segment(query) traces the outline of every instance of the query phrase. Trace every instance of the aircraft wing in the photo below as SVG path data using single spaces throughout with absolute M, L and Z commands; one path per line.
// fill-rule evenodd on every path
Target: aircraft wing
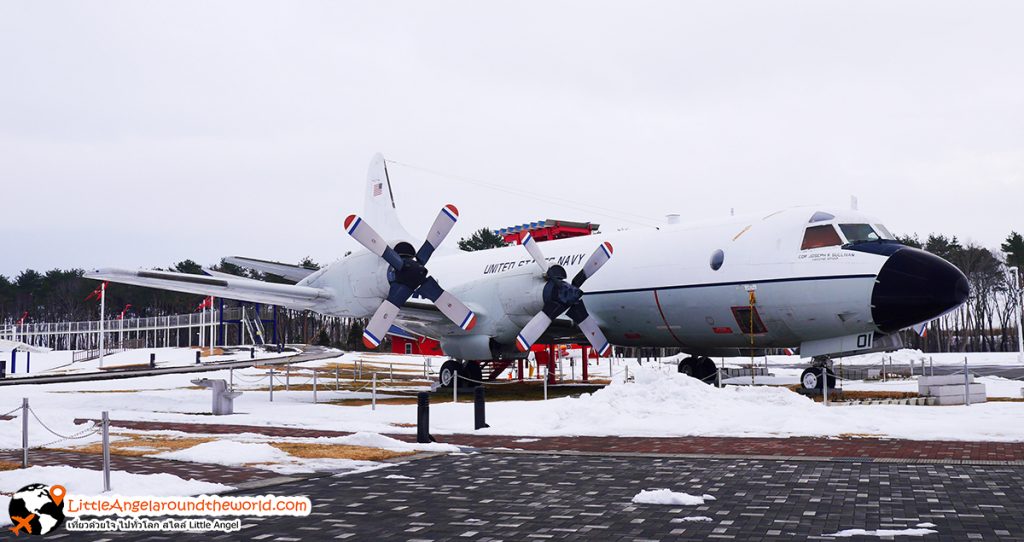
M 299 282 L 317 270 L 306 268 L 301 266 L 282 263 L 251 258 L 233 256 L 224 258 L 225 262 L 242 267 L 252 269 L 264 273 L 272 274 L 294 282 Z
M 239 277 L 233 277 L 197 275 L 174 272 L 141 270 L 135 271 L 109 268 L 91 271 L 83 274 L 87 278 L 201 295 L 209 295 L 231 299 L 278 305 L 299 309 L 312 309 L 333 295 L 329 290 L 310 287 L 271 283 Z

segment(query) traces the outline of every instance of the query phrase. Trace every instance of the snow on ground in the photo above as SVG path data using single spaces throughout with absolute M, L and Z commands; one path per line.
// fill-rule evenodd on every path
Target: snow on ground
M 939 532 L 926 528 L 909 528 L 907 529 L 880 529 L 876 530 L 854 529 L 843 530 L 838 532 L 822 535 L 826 537 L 842 537 L 865 536 L 886 537 L 891 538 L 897 536 L 923 536 Z
M 682 518 L 682 521 L 687 522 L 709 522 L 713 521 L 711 517 L 705 516 L 689 516 Z
M 306 473 L 320 471 L 344 471 L 348 473 L 363 472 L 387 465 L 375 462 L 344 459 L 318 458 L 314 459 L 295 457 L 267 443 L 241 442 L 234 440 L 215 440 L 184 449 L 153 455 L 157 458 L 232 466 L 246 466 L 264 468 L 282 474 Z
M 323 437 L 313 440 L 317 443 L 330 444 L 337 444 L 368 447 L 400 452 L 417 451 L 444 452 L 459 452 L 460 448 L 453 445 L 438 443 L 409 443 L 375 433 L 367 432 L 361 432 L 341 437 Z
M 460 447 L 438 443 L 421 444 L 409 443 L 374 433 L 363 432 L 341 437 L 324 437 L 312 439 L 288 438 L 269 438 L 261 435 L 245 434 L 203 443 L 184 449 L 155 454 L 156 458 L 233 466 L 246 466 L 263 468 L 283 474 L 305 473 L 326 471 L 352 473 L 361 472 L 389 466 L 380 462 L 333 458 L 305 458 L 293 456 L 268 443 L 278 441 L 358 446 L 404 452 L 426 451 L 443 452 L 460 452 Z
M 66 466 L 33 466 L 26 469 L 0 471 L 0 493 L 13 493 L 30 484 L 61 485 L 65 487 L 69 496 L 82 495 L 99 495 L 103 493 L 103 471 Z M 230 486 L 194 480 L 185 480 L 177 476 L 165 473 L 153 474 L 136 474 L 115 470 L 111 470 L 111 494 L 138 496 L 178 496 L 220 493 L 234 489 Z M 7 511 L 10 498 L 0 494 L 0 510 Z M 0 513 L 0 525 L 10 523 L 8 516 L 4 513 Z
M 614 370 L 618 371 L 612 385 L 593 394 L 540 401 L 493 401 L 486 406 L 489 428 L 473 432 L 473 405 L 469 398 L 431 405 L 431 431 L 435 436 L 453 433 L 501 434 L 525 437 L 577 435 L 662 436 L 834 436 L 850 434 L 916 439 L 1024 441 L 1024 424 L 1017 423 L 1024 412 L 1024 403 L 992 403 L 973 405 L 969 408 L 942 407 L 872 406 L 829 408 L 782 388 L 766 386 L 729 386 L 720 390 L 676 373 L 671 365 L 615 360 Z M 236 386 L 244 392 L 235 402 L 235 415 L 209 417 L 211 391 L 191 388 L 193 377 L 229 379 L 229 370 L 92 382 L 8 386 L 0 398 L 0 414 L 17 407 L 25 396 L 44 422 L 59 433 L 70 434 L 88 428 L 71 424 L 73 418 L 99 418 L 102 410 L 109 410 L 112 419 L 267 426 L 281 426 L 383 434 L 415 432 L 416 405 L 342 406 L 312 403 L 312 391 L 275 388 L 273 403 L 266 389 L 267 371 L 247 368 L 234 372 Z M 20 418 L 0 422 L 0 448 L 20 448 Z M 318 395 L 321 402 L 346 398 L 369 398 L 369 391 L 334 391 L 332 379 L 322 380 Z M 58 440 L 30 418 L 30 440 L 35 445 Z M 1019 383 L 991 377 L 982 378 L 994 391 L 1005 385 L 1007 396 L 1019 396 Z M 916 390 L 916 383 L 911 380 L 864 383 L 864 387 Z M 403 366 L 423 368 L 423 357 L 408 356 Z M 774 373 L 798 377 L 800 369 L 772 368 Z M 292 374 L 292 384 L 305 384 L 309 378 Z M 625 366 L 634 382 L 623 383 Z M 400 356 L 380 356 L 389 363 Z M 606 373 L 609 361 L 600 360 Z M 848 382 L 848 390 L 859 386 Z
M 638 504 L 682 505 L 689 506 L 703 505 L 707 501 L 717 500 L 713 496 L 705 494 L 700 496 L 693 495 L 682 492 L 674 492 L 668 489 L 653 489 L 651 490 L 643 490 L 633 497 L 632 502 Z
M 62 350 L 28 354 L 24 352 L 18 352 L 16 371 L 7 373 L 9 377 L 20 377 L 56 374 L 74 374 L 100 371 L 100 361 L 96 359 L 72 363 L 74 351 Z M 195 365 L 195 354 L 199 348 L 146 348 L 123 351 L 104 356 L 103 367 L 107 369 L 149 363 L 150 354 L 156 354 L 156 367 Z M 201 363 L 206 363 L 245 360 L 250 358 L 249 348 L 241 347 L 237 349 L 229 348 L 224 355 L 205 356 L 201 357 Z M 262 359 L 270 359 L 295 354 L 287 351 L 280 354 L 273 350 L 259 351 L 258 357 Z M 8 357 L 8 370 L 11 364 Z

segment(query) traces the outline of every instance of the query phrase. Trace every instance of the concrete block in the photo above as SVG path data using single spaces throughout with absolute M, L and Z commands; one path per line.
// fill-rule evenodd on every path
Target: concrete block
M 950 395 L 933 397 L 936 405 L 964 405 L 964 397 L 962 393 L 959 395 Z M 981 403 L 986 402 L 987 398 L 985 394 L 974 394 L 969 396 L 970 404 Z
M 962 384 L 956 385 L 934 386 L 930 387 L 930 395 L 935 397 L 958 395 L 962 397 L 964 394 L 964 385 Z M 984 395 L 986 391 L 985 384 L 977 383 L 968 385 L 968 393 L 971 395 L 979 394 Z
M 918 377 L 919 394 L 924 395 L 930 395 L 929 389 L 934 386 L 957 385 L 963 385 L 964 381 L 964 374 L 957 375 L 924 376 Z M 968 375 L 968 382 L 974 383 L 974 375 Z

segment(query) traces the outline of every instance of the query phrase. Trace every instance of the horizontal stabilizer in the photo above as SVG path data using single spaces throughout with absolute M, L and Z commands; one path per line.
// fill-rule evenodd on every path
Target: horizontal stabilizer
M 86 278 L 201 295 L 210 295 L 223 298 L 278 305 L 300 309 L 311 309 L 331 296 L 330 292 L 319 288 L 271 283 L 239 277 L 233 277 L 198 275 L 173 272 L 140 270 L 136 271 L 109 268 L 91 271 L 84 274 Z
M 276 275 L 288 280 L 295 282 L 299 282 L 317 270 L 303 267 L 302 266 L 251 258 L 235 256 L 224 258 L 224 262 L 264 273 Z

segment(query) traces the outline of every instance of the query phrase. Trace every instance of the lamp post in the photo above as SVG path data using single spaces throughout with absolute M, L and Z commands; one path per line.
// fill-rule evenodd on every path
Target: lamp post
M 1017 330 L 1018 346 L 1018 362 L 1024 362 L 1024 334 L 1022 334 L 1022 310 L 1024 310 L 1024 292 L 1021 291 L 1020 280 L 1017 267 L 1007 267 L 1006 270 L 1012 273 L 1014 289 L 1018 297 L 1017 302 L 1017 308 L 1015 312 L 1015 316 Z

